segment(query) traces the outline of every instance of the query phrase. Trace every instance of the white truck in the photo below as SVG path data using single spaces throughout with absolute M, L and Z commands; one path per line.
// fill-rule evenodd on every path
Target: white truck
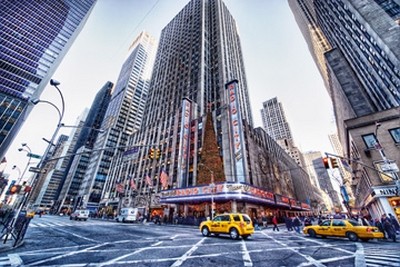
M 140 215 L 143 215 L 144 209 L 145 208 L 122 208 L 120 211 L 119 215 L 116 217 L 116 221 L 119 222 L 137 222 L 139 219 Z

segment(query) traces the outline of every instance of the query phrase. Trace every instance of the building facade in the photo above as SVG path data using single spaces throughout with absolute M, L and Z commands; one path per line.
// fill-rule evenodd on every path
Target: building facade
M 370 115 L 348 120 L 345 123 L 347 127 L 348 145 L 350 148 L 352 169 L 354 170 L 353 183 L 353 189 L 356 199 L 356 205 L 364 215 L 373 218 L 379 218 L 383 213 L 395 215 L 400 222 L 400 182 L 399 178 L 400 146 L 400 108 L 398 107 Z
M 320 0 L 289 0 L 289 4 L 308 44 L 318 67 L 319 67 L 332 100 L 340 143 L 343 149 L 343 158 L 351 159 L 355 150 L 363 150 L 362 146 L 358 148 L 353 147 L 356 143 L 349 142 L 349 137 L 347 121 L 377 116 L 386 110 L 390 110 L 399 107 L 400 103 L 400 47 L 398 43 L 400 36 L 400 5 L 398 1 L 382 0 L 367 0 L 363 1 L 351 0 L 326 1 Z M 316 60 L 322 57 L 309 45 L 317 43 L 312 37 L 316 33 L 320 36 L 323 60 Z M 364 207 L 357 207 L 364 202 L 356 190 L 354 194 L 356 199 L 354 208 L 359 210 Z M 380 208 L 379 213 L 384 212 Z
M 129 54 L 122 67 L 117 81 L 113 90 L 111 98 L 101 127 L 104 131 L 98 135 L 88 165 L 87 169 L 78 193 L 79 202 L 84 206 L 93 209 L 98 207 L 103 192 L 103 188 L 107 178 L 112 159 L 119 151 L 123 151 L 127 149 L 128 141 L 129 136 L 139 129 L 145 114 L 149 117 L 149 113 L 145 111 L 152 64 L 156 47 L 156 43 L 154 38 L 146 32 L 142 32 L 134 41 L 129 49 Z
M 297 199 L 294 189 L 291 170 L 294 164 L 299 171 L 298 165 L 262 130 L 253 129 L 253 124 L 240 41 L 235 21 L 225 4 L 221 0 L 213 1 L 191 0 L 162 31 L 149 90 L 149 97 L 145 111 L 146 117 L 140 129 L 131 136 L 128 143 L 130 148 L 113 159 L 101 205 L 105 208 L 127 206 L 145 207 L 148 214 L 159 214 L 171 219 L 175 214 L 194 219 L 228 211 L 248 212 L 252 217 L 280 210 L 289 210 L 292 204 L 293 210 L 309 210 L 309 205 Z
M 64 56 L 83 27 L 97 0 L 71 1 L 24 1 L 0 1 L 0 22 L 2 26 L 0 30 L 0 45 L 2 50 L 0 54 L 0 158 L 3 158 L 8 148 L 24 122 L 33 106 L 28 101 L 39 97 Z

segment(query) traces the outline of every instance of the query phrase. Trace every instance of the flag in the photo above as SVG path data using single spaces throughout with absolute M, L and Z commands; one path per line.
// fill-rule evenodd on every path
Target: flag
M 116 191 L 119 193 L 124 193 L 124 185 L 122 183 L 118 183 L 116 186 Z
M 168 182 L 169 178 L 167 173 L 166 173 L 164 169 L 161 172 L 160 177 L 160 181 L 161 183 L 163 188 L 166 188 L 168 186 Z
M 148 174 L 146 177 L 146 184 L 150 187 L 152 187 L 152 181 L 150 177 L 149 176 Z
M 135 190 L 136 189 L 136 185 L 134 179 L 131 179 L 130 181 L 130 185 L 131 189 Z
M 347 161 L 345 159 L 341 158 L 341 163 L 344 168 L 349 172 L 352 172 L 352 168 L 351 167 Z

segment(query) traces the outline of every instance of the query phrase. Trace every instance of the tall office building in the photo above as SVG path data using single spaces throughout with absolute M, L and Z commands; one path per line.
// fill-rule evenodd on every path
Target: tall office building
M 108 81 L 97 93 L 89 111 L 84 114 L 84 122 L 80 128 L 74 148 L 72 152 L 75 155 L 69 158 L 69 162 L 61 185 L 59 189 L 58 199 L 55 207 L 60 212 L 63 208 L 74 207 L 80 204 L 81 199 L 78 198 L 78 193 L 84 177 L 85 172 L 89 163 L 89 159 L 97 137 L 101 131 L 101 125 L 111 99 L 112 93 L 113 83 Z
M 20 1 L 0 1 L 0 45 L 1 49 L 0 58 L 0 159 L 3 157 L 32 108 L 28 100 L 39 97 L 60 63 L 84 25 L 95 4 L 96 0 L 71 1 L 56 1 L 22 0 Z
M 266 131 L 274 140 L 287 139 L 292 139 L 292 136 L 288 122 L 281 102 L 278 102 L 278 99 L 275 97 L 264 102 L 263 103 L 263 109 L 261 110 L 261 114 L 263 126 Z
M 145 110 L 146 117 L 140 129 L 130 137 L 129 144 L 131 148 L 114 158 L 103 196 L 102 205 L 117 209 L 122 206 L 148 207 L 147 212 L 160 214 L 172 218 L 173 213 L 179 213 L 186 216 L 210 216 L 212 210 L 220 212 L 229 211 L 247 212 L 255 216 L 268 212 L 278 212 L 279 207 L 289 207 L 293 203 L 293 210 L 301 209 L 301 204 L 295 199 L 292 180 L 293 168 L 301 176 L 299 169 L 289 167 L 297 164 L 261 129 L 253 130 L 253 124 L 244 65 L 239 35 L 235 21 L 225 4 L 221 1 L 192 0 L 172 19 L 162 31 L 149 90 L 149 97 Z
M 78 197 L 81 203 L 89 208 L 97 208 L 100 200 L 104 184 L 106 180 L 111 162 L 113 157 L 118 151 L 122 151 L 126 148 L 128 137 L 138 130 L 142 123 L 143 118 L 145 113 L 145 104 L 147 100 L 151 71 L 151 67 L 154 60 L 156 46 L 156 42 L 154 38 L 146 32 L 142 32 L 134 41 L 130 47 L 129 54 L 122 67 L 120 74 L 113 90 L 111 98 L 101 128 L 105 131 L 98 135 L 94 147 L 94 151 L 91 155 L 88 167 L 78 193 Z
M 400 6 L 398 2 L 386 0 L 368 0 L 364 1 L 348 0 L 333 1 L 289 0 L 289 4 L 307 42 L 314 59 L 321 58 L 315 61 L 320 70 L 324 70 L 323 76 L 332 100 L 335 114 L 339 137 L 343 147 L 346 151 L 344 120 L 362 116 L 399 106 L 400 102 L 400 48 L 398 44 L 400 37 Z M 313 48 L 316 43 L 314 36 L 318 32 L 320 53 Z
M 331 139 L 336 148 L 342 148 L 337 153 L 351 159 L 352 169 L 352 183 L 358 184 L 358 177 L 366 177 L 361 182 L 363 190 L 353 190 L 355 201 L 351 200 L 356 207 L 362 206 L 370 210 L 371 214 L 378 217 L 390 209 L 389 201 L 395 196 L 394 190 L 385 195 L 372 197 L 371 191 L 387 183 L 376 170 L 369 178 L 367 173 L 372 171 L 362 165 L 360 154 L 365 154 L 367 158 L 371 157 L 374 147 L 365 147 L 366 142 L 354 142 L 360 139 L 360 135 L 376 138 L 377 132 L 376 122 L 392 121 L 393 117 L 381 118 L 385 114 L 389 114 L 400 106 L 400 1 L 386 0 L 289 0 L 289 4 L 314 57 L 318 54 L 312 49 L 314 29 L 318 32 L 323 42 L 328 44 L 323 53 L 323 61 L 315 61 L 320 69 L 324 69 L 327 73 L 323 77 L 332 100 L 338 132 L 338 138 Z M 349 122 L 362 122 L 356 127 Z M 375 130 L 367 133 L 361 131 L 375 128 Z M 391 180 L 391 188 L 395 188 L 394 180 Z M 349 174 L 344 180 L 350 180 Z
M 303 157 L 301 151 L 295 145 L 290 129 L 289 124 L 286 117 L 282 103 L 275 97 L 264 102 L 263 104 L 263 108 L 261 111 L 261 115 L 264 128 L 269 135 L 295 160 L 299 166 L 305 166 Z

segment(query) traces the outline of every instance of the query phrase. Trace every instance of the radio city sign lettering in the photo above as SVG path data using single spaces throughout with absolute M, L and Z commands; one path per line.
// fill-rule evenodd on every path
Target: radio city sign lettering
M 161 192 L 161 197 L 166 198 L 170 197 L 185 196 L 189 197 L 192 196 L 213 194 L 235 193 L 252 195 L 253 196 L 274 201 L 274 194 L 270 192 L 248 185 L 244 184 L 233 184 L 223 183 L 221 184 L 217 184 L 213 187 L 208 185 L 206 186 L 195 187 L 170 190 Z M 214 187 L 214 192 L 212 191 Z

